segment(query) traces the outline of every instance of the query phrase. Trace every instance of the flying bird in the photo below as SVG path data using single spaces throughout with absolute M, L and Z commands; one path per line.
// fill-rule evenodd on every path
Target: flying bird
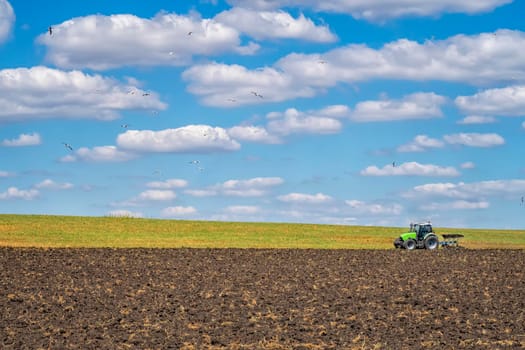
M 198 160 L 194 160 L 187 162 L 190 164 L 195 164 L 195 165 L 200 163 L 200 161 Z
M 121 124 L 121 127 L 123 128 L 127 128 L 131 125 L 129 124 Z
M 523 206 L 525 202 L 525 198 L 523 195 L 521 198 L 521 205 Z
M 394 160 L 392 163 L 392 167 L 396 167 L 396 163 Z
M 263 96 L 255 91 L 251 91 L 252 94 L 257 97 L 262 98 L 263 98 Z
M 150 93 L 143 93 L 142 96 L 150 96 Z
M 190 31 L 186 34 L 189 36 L 193 34 L 193 33 L 194 32 Z
M 70 144 L 63 142 L 62 143 L 68 150 L 73 151 L 73 148 Z
M 48 32 L 50 36 L 51 35 L 53 34 L 53 29 L 50 25 L 48 28 Z

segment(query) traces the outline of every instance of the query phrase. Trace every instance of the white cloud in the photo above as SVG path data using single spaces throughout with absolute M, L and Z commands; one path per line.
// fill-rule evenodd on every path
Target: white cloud
M 238 205 L 236 206 L 229 206 L 224 209 L 225 212 L 229 214 L 238 215 L 251 215 L 256 214 L 260 212 L 260 208 L 257 206 Z
M 425 119 L 441 117 L 442 113 L 440 106 L 446 102 L 446 98 L 434 93 L 415 93 L 398 100 L 384 100 L 359 102 L 351 114 L 351 120 L 359 122 L 388 121 L 398 120 Z
M 468 200 L 478 200 L 482 197 L 503 197 L 514 198 L 525 192 L 525 180 L 516 179 L 510 180 L 495 180 L 467 183 L 462 182 L 456 183 L 433 183 L 416 186 L 410 191 L 404 194 L 404 197 L 411 198 L 425 196 L 435 196 Z
M 352 44 L 334 49 L 325 53 L 301 54 L 291 53 L 274 64 L 297 84 L 318 88 L 333 86 L 339 82 L 350 83 L 375 79 L 396 79 L 420 81 L 432 80 L 468 83 L 477 85 L 491 82 L 512 81 L 525 78 L 524 67 L 525 48 L 516 45 L 525 44 L 525 33 L 519 31 L 499 30 L 493 33 L 484 33 L 472 35 L 458 35 L 442 40 L 428 40 L 422 43 L 404 39 L 400 39 L 386 44 L 378 49 L 359 44 Z M 323 60 L 326 64 L 318 64 L 319 60 Z M 503 55 L 506 59 L 502 60 Z
M 13 175 L 12 173 L 5 171 L 0 170 L 0 178 L 3 177 L 8 177 Z
M 413 140 L 413 141 L 407 144 L 399 146 L 397 149 L 398 152 L 422 152 L 432 148 L 441 148 L 445 145 L 443 142 L 437 139 L 431 138 L 426 135 L 417 135 Z
M 471 169 L 475 168 L 475 163 L 471 162 L 472 161 L 468 161 L 463 163 L 459 166 L 463 169 Z
M 386 205 L 375 203 L 367 203 L 362 201 L 356 200 L 345 200 L 345 204 L 347 205 L 355 211 L 361 214 L 382 215 L 398 215 L 402 213 L 403 207 L 402 205 L 396 203 L 394 204 Z
M 15 14 L 11 5 L 7 0 L 0 0 L 0 44 L 4 42 L 9 36 L 11 32 L 13 25 L 15 21 Z
M 84 147 L 78 149 L 72 154 L 62 157 L 61 160 L 63 162 L 74 162 L 78 161 L 89 162 L 125 162 L 134 159 L 139 155 L 123 150 L 121 150 L 114 146 L 98 146 L 91 149 Z
M 0 195 L 0 200 L 13 200 L 17 199 L 24 200 L 32 200 L 38 197 L 39 195 L 39 191 L 35 189 L 23 190 L 21 190 L 16 187 L 9 187 L 6 192 L 1 192 Z
M 70 183 L 58 183 L 50 179 L 46 179 L 41 182 L 35 185 L 34 187 L 38 189 L 59 190 L 64 190 L 71 189 L 75 186 L 74 185 Z
M 504 138 L 497 134 L 493 133 L 482 134 L 478 133 L 460 133 L 458 134 L 452 134 L 443 136 L 443 138 L 447 143 L 455 145 L 461 145 L 473 147 L 492 147 L 496 146 L 503 145 L 505 142 Z
M 231 107 L 236 105 L 255 104 L 284 101 L 301 97 L 311 97 L 340 83 L 350 83 L 379 79 L 395 80 L 428 81 L 432 80 L 465 83 L 475 85 L 525 80 L 525 32 L 510 30 L 499 30 L 492 33 L 484 33 L 472 35 L 458 35 L 442 40 L 428 40 L 422 43 L 400 38 L 377 49 L 360 44 L 352 44 L 323 53 L 302 54 L 292 53 L 277 61 L 272 67 L 267 66 L 251 70 L 238 64 L 230 65 L 214 63 L 196 65 L 184 71 L 183 78 L 189 83 L 188 90 L 192 93 L 201 97 L 203 102 L 208 105 Z M 407 101 L 401 100 L 394 104 L 380 101 L 369 101 L 360 107 L 354 117 L 378 119 L 385 117 L 384 113 L 392 111 L 394 118 L 403 119 L 426 116 L 435 117 L 442 115 L 439 107 L 442 103 L 442 97 L 435 95 L 424 95 L 418 99 L 416 95 Z M 252 95 L 251 91 L 257 92 L 262 98 Z
M 163 209 L 161 213 L 162 217 L 179 217 L 193 215 L 197 213 L 197 211 L 194 207 L 190 206 L 171 206 L 173 207 L 168 207 Z
M 300 112 L 294 108 L 290 108 L 280 115 L 272 113 L 271 118 L 267 125 L 268 130 L 272 133 L 284 136 L 291 134 L 330 134 L 339 132 L 342 128 L 342 123 L 337 119 Z
M 18 147 L 29 146 L 40 145 L 42 141 L 40 135 L 37 133 L 32 133 L 30 134 L 20 134 L 17 138 L 9 140 L 7 139 L 3 140 L 2 143 L 3 146 L 12 147 Z
M 137 198 L 138 200 L 143 201 L 168 201 L 173 200 L 176 198 L 176 194 L 174 191 L 170 190 L 147 190 L 142 192 L 141 192 Z
M 321 193 L 313 194 L 315 195 L 310 194 L 300 193 L 288 193 L 290 194 L 278 196 L 277 199 L 283 202 L 294 203 L 320 204 L 329 202 L 333 200 L 332 197 Z
M 114 210 L 107 213 L 107 216 L 114 217 L 133 218 L 142 218 L 143 216 L 143 214 L 139 212 L 134 212 L 127 210 Z
M 455 103 L 462 112 L 476 114 L 485 115 L 487 114 L 501 116 L 525 116 L 525 85 L 517 85 L 503 88 L 488 89 L 471 96 L 459 96 L 455 99 Z
M 490 11 L 498 7 L 512 2 L 512 0 L 461 1 L 447 0 L 427 0 L 423 1 L 417 0 L 394 1 L 388 0 L 228 0 L 228 3 L 237 6 L 268 10 L 283 7 L 298 7 L 302 8 L 306 7 L 311 8 L 315 11 L 341 13 L 349 14 L 357 19 L 363 19 L 373 21 L 381 21 L 394 18 L 405 17 L 437 16 L 446 13 L 463 13 L 472 14 L 486 12 Z
M 457 122 L 459 124 L 469 125 L 472 124 L 487 124 L 496 122 L 496 120 L 493 116 L 489 116 L 469 115 L 462 119 Z
M 240 149 L 240 144 L 229 136 L 227 131 L 223 128 L 204 125 L 190 125 L 174 129 L 167 129 L 159 131 L 143 130 L 130 130 L 117 136 L 117 145 L 124 150 L 140 152 L 162 152 L 183 153 L 187 152 L 202 153 L 233 151 Z
M 184 191 L 186 194 L 197 197 L 205 197 L 221 195 L 225 196 L 244 197 L 260 197 L 266 195 L 274 187 L 281 185 L 285 181 L 279 177 L 257 177 L 244 180 L 234 179 L 228 180 L 222 183 L 219 183 L 204 189 L 189 189 Z
M 269 144 L 277 144 L 283 142 L 276 136 L 271 134 L 263 127 L 249 125 L 251 126 L 237 126 L 227 129 L 228 134 L 234 139 L 242 141 L 262 143 Z
M 146 186 L 150 188 L 159 189 L 167 189 L 180 188 L 187 187 L 188 185 L 188 181 L 181 179 L 167 179 L 169 180 L 161 181 L 156 181 L 147 183 Z
M 134 86 L 98 75 L 91 75 L 78 71 L 64 71 L 40 66 L 29 68 L 6 69 L 0 70 L 0 89 L 2 93 L 0 97 L 0 121 L 18 121 L 30 119 L 44 119 L 59 118 L 76 119 L 85 118 L 103 120 L 111 120 L 119 117 L 119 113 L 126 110 L 161 110 L 166 108 L 165 104 L 160 101 L 155 93 L 151 92 L 149 96 L 141 96 L 146 92 Z
M 249 197 L 253 197 L 262 196 L 268 193 L 269 189 L 282 184 L 285 181 L 279 177 L 258 177 L 245 180 L 238 180 L 236 179 L 228 180 L 220 184 L 213 186 L 214 190 L 219 192 L 224 195 L 230 196 Z
M 218 191 L 213 189 L 187 189 L 189 190 L 185 190 L 184 193 L 195 197 L 203 197 L 216 196 L 218 193 Z
M 87 68 L 101 70 L 124 66 L 185 65 L 191 63 L 193 56 L 209 56 L 231 52 L 243 54 L 252 54 L 259 46 L 250 43 L 247 47 L 241 46 L 240 32 L 214 19 L 202 19 L 197 14 L 183 15 L 172 13 L 160 13 L 150 19 L 138 17 L 130 14 L 118 14 L 109 16 L 95 15 L 74 18 L 54 26 L 53 35 L 41 34 L 36 41 L 47 47 L 47 60 L 60 67 L 67 68 Z
M 208 105 L 227 107 L 283 101 L 299 97 L 311 97 L 315 95 L 315 90 L 311 87 L 298 85 L 291 76 L 275 68 L 267 67 L 251 70 L 236 64 L 230 65 L 215 63 L 201 64 L 193 66 L 183 72 L 183 79 L 189 82 L 188 90 L 192 93 L 202 97 L 202 102 Z M 260 96 L 256 96 L 252 92 L 256 93 Z
M 298 18 L 293 18 L 289 13 L 282 11 L 256 11 L 246 8 L 236 7 L 218 14 L 214 19 L 236 29 L 258 40 L 261 40 L 274 38 L 299 39 L 317 42 L 332 42 L 336 40 L 336 36 L 332 34 L 327 26 L 316 26 L 311 20 L 300 14 Z
M 486 209 L 490 207 L 490 203 L 486 201 L 474 201 L 458 200 L 453 202 L 437 203 L 423 204 L 419 207 L 423 210 L 428 211 L 434 211 L 441 210 L 439 211 L 456 210 L 467 210 L 482 209 Z
M 443 167 L 431 164 L 422 164 L 415 162 L 407 162 L 394 166 L 390 165 L 386 165 L 382 168 L 378 168 L 377 166 L 370 166 L 360 172 L 361 175 L 366 176 L 458 176 L 461 174 L 453 167 Z

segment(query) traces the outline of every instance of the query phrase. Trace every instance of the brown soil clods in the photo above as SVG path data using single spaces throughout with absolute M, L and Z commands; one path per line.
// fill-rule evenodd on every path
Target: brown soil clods
M 421 251 L 305 250 L 205 249 L 26 249 L 0 248 L 0 348 L 7 349 L 512 349 L 525 348 L 525 250 L 440 250 L 436 252 Z

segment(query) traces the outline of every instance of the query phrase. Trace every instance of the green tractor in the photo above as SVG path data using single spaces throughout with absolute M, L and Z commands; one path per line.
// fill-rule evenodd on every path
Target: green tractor
M 408 250 L 421 249 L 436 250 L 440 245 L 440 243 L 437 235 L 433 231 L 432 224 L 428 222 L 429 223 L 410 224 L 410 228 L 409 232 L 403 233 L 399 237 L 395 239 L 394 244 L 395 248 L 400 248 Z

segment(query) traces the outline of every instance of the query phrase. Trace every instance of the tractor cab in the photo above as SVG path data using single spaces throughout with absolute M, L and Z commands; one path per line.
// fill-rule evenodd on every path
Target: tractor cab
M 397 248 L 403 248 L 408 250 L 412 250 L 418 248 L 427 249 L 432 250 L 438 248 L 439 242 L 437 235 L 433 231 L 431 222 L 426 223 L 422 223 L 410 224 L 409 232 L 404 233 L 399 236 L 394 242 L 394 246 Z
M 432 225 L 431 223 L 413 224 L 411 223 L 410 233 L 411 232 L 415 232 L 416 234 L 416 239 L 418 240 L 422 240 L 428 234 L 433 232 Z

